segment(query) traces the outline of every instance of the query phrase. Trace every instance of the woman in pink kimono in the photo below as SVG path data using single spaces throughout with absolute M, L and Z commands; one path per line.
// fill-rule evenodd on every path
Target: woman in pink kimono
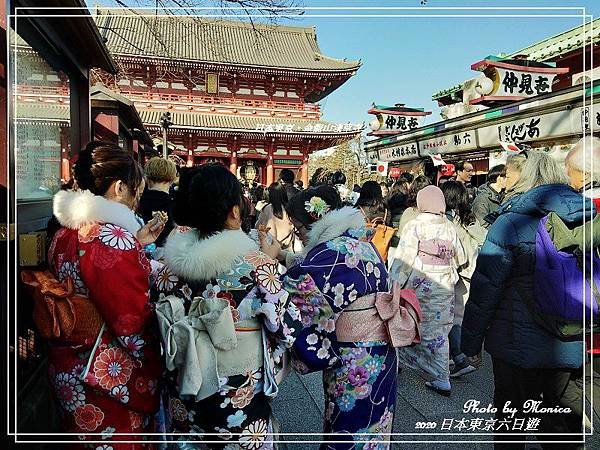
M 421 334 L 421 343 L 413 346 L 400 348 L 398 353 L 400 363 L 419 371 L 421 376 L 426 379 L 426 386 L 443 395 L 449 396 L 451 391 L 449 376 L 449 350 L 448 335 L 453 324 L 454 310 L 454 288 L 459 278 L 457 269 L 466 262 L 465 253 L 458 239 L 454 225 L 445 216 L 446 205 L 442 191 L 437 186 L 428 186 L 417 193 L 417 207 L 419 215 L 406 224 L 400 237 L 400 242 L 396 250 L 390 272 L 390 278 L 405 287 L 415 289 L 419 300 L 423 316 Z

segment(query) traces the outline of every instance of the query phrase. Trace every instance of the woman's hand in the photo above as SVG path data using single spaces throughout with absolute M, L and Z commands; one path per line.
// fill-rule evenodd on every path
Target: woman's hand
M 163 230 L 166 222 L 165 217 L 167 215 L 163 212 L 158 212 L 160 213 L 155 213 L 153 218 L 143 227 L 138 231 L 136 236 L 141 245 L 144 246 L 148 245 L 152 243 L 156 240 Z
M 276 260 L 280 259 L 281 253 L 282 253 L 281 246 L 277 240 L 271 239 L 272 243 L 268 243 L 267 234 L 270 228 L 260 224 L 257 230 L 261 249 L 261 251 L 271 258 Z

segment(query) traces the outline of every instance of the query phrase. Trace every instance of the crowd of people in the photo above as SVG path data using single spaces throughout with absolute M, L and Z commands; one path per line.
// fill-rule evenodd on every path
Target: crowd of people
M 86 433 L 101 433 L 113 449 L 152 448 L 143 433 L 168 432 L 174 448 L 270 449 L 278 429 L 270 404 L 290 369 L 302 374 L 322 371 L 325 400 L 324 449 L 387 448 L 396 407 L 398 371 L 408 367 L 419 372 L 428 388 L 443 396 L 451 396 L 451 380 L 479 369 L 483 347 L 491 355 L 494 374 L 494 403 L 501 418 L 506 401 L 519 406 L 527 399 L 539 400 L 549 407 L 569 405 L 572 413 L 542 415 L 540 430 L 559 440 L 571 438 L 563 433 L 583 433 L 584 417 L 574 386 L 592 382 L 582 378 L 585 339 L 562 340 L 543 327 L 529 308 L 536 294 L 536 234 L 547 218 L 571 231 L 596 220 L 594 203 L 600 208 L 600 140 L 593 137 L 591 158 L 580 142 L 568 153 L 565 169 L 544 150 L 526 150 L 508 157 L 506 164 L 490 168 L 485 185 L 472 186 L 473 164 L 458 162 L 454 178 L 404 173 L 390 186 L 372 180 L 350 188 L 342 171 L 317 170 L 306 188 L 294 180 L 294 172 L 285 169 L 271 186 L 244 185 L 223 165 L 211 164 L 178 170 L 169 159 L 151 158 L 144 169 L 117 145 L 95 142 L 82 151 L 76 164 L 74 188 L 57 193 L 54 200 L 54 218 L 59 223 L 48 252 L 50 270 L 60 283 L 72 283 L 76 295 L 90 300 L 75 326 L 78 332 L 50 342 L 49 372 L 65 431 L 81 434 L 85 447 Z M 130 444 L 118 443 L 116 433 L 129 433 Z M 507 438 L 496 434 L 499 448 Z

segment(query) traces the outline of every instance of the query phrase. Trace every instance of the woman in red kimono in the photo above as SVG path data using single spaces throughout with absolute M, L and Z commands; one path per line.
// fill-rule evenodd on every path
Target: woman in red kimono
M 93 149 L 87 148 L 81 153 L 75 168 L 75 177 L 79 191 L 61 191 L 54 196 L 54 214 L 62 227 L 55 235 L 49 251 L 49 264 L 56 278 L 63 283 L 70 277 L 77 294 L 88 296 L 104 322 L 100 330 L 91 331 L 78 342 L 68 341 L 50 342 L 49 374 L 65 430 L 72 433 L 81 433 L 79 440 L 97 441 L 82 448 L 131 449 L 151 448 L 151 444 L 110 442 L 140 440 L 143 433 L 151 431 L 152 418 L 159 406 L 159 380 L 162 368 L 155 315 L 148 296 L 150 265 L 143 252 L 143 246 L 153 242 L 163 228 L 152 222 L 141 229 L 133 212 L 144 187 L 143 170 L 131 156 L 114 144 L 103 144 Z M 75 318 L 83 324 L 90 319 L 84 316 Z M 112 436 L 116 433 L 133 433 L 128 436 Z

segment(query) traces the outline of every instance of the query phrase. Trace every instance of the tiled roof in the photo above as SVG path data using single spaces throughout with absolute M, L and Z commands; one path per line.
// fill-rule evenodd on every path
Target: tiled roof
M 66 122 L 70 121 L 70 113 L 69 106 L 67 105 L 45 104 L 37 102 L 34 103 L 16 102 L 16 118 L 19 120 L 41 120 Z
M 588 45 L 590 41 L 596 43 L 600 41 L 600 18 L 591 22 L 591 24 L 581 25 L 524 48 L 509 55 L 508 58 L 523 54 L 528 55 L 528 59 L 536 61 L 546 61 L 557 57 L 583 46 L 585 41 Z
M 106 43 L 111 52 L 118 55 L 132 55 L 248 66 L 318 71 L 351 71 L 360 67 L 360 62 L 331 58 L 322 54 L 318 45 L 315 28 L 282 26 L 181 16 L 157 17 L 147 13 L 140 13 L 123 17 L 111 13 L 105 9 L 98 9 L 95 19 L 103 37 L 107 39 Z
M 540 62 L 552 60 L 581 47 L 586 43 L 592 42 L 596 43 L 600 42 L 600 17 L 591 22 L 591 24 L 581 25 L 543 40 L 510 54 L 505 57 L 510 58 L 523 54 L 528 55 L 528 59 Z M 462 83 L 449 89 L 439 91 L 432 95 L 432 99 L 435 100 L 458 91 L 462 89 Z
M 174 127 L 179 127 L 204 128 L 214 130 L 221 130 L 260 131 L 262 125 L 289 125 L 293 126 L 293 131 L 298 132 L 310 125 L 318 125 L 324 127 L 324 131 L 317 134 L 347 135 L 358 134 L 361 130 L 349 131 L 337 131 L 337 127 L 344 125 L 328 122 L 303 119 L 276 118 L 266 117 L 244 116 L 229 114 L 211 114 L 197 113 L 171 112 L 171 118 Z M 145 126 L 158 126 L 160 123 L 160 116 L 164 113 L 161 111 L 140 109 L 139 113 Z M 285 130 L 278 130 L 282 132 Z

